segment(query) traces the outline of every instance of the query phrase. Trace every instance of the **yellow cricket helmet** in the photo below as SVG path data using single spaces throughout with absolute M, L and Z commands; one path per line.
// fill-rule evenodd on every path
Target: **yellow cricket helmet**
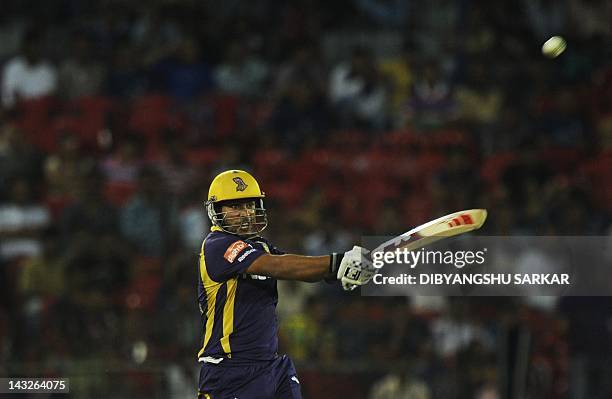
M 223 201 L 234 200 L 249 198 L 264 198 L 265 195 L 255 178 L 248 172 L 241 170 L 228 170 L 217 175 L 213 180 L 210 186 L 208 196 L 208 201 L 215 203 Z
M 207 200 L 205 204 L 209 218 L 212 224 L 229 233 L 243 235 L 248 237 L 255 236 L 265 229 L 267 225 L 267 217 L 263 202 L 265 195 L 255 178 L 248 172 L 241 170 L 228 170 L 217 175 L 213 180 L 210 186 Z M 248 202 L 255 203 L 245 214 L 238 216 L 221 211 L 223 205 L 242 203 Z

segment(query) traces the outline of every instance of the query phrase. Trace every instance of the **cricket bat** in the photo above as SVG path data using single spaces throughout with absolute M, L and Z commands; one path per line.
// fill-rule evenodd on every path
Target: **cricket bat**
M 478 229 L 483 225 L 487 217 L 487 209 L 470 209 L 446 215 L 416 227 L 402 234 L 379 245 L 367 255 L 371 258 L 375 252 L 393 252 L 399 249 L 411 251 L 418 249 L 445 238 L 451 237 Z M 347 285 L 351 290 L 357 287 L 356 285 Z
M 478 229 L 483 225 L 487 217 L 487 209 L 471 209 L 457 212 L 441 217 L 416 227 L 396 237 L 381 244 L 370 252 L 385 252 L 394 251 L 398 249 L 405 249 L 411 251 L 421 248 L 439 240 L 461 234 Z

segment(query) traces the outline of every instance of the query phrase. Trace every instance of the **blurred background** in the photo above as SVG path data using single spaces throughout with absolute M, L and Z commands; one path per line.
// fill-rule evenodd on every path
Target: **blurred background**
M 73 398 L 195 398 L 202 325 L 196 302 L 197 252 L 209 226 L 202 204 L 212 177 L 227 167 L 251 170 L 266 193 L 270 220 L 266 236 L 286 251 L 308 254 L 346 251 L 364 235 L 395 235 L 432 218 L 464 208 L 488 207 L 490 217 L 482 233 L 490 235 L 612 235 L 612 2 L 604 0 L 554 0 L 492 1 L 476 0 L 203 1 L 3 0 L 0 16 L 0 376 L 69 376 Z M 279 309 L 281 346 L 296 362 L 305 398 L 425 399 L 430 398 L 612 398 L 611 330 L 612 302 L 608 297 L 482 298 L 410 297 L 366 298 L 323 284 L 280 282 Z M 568 49 L 554 60 L 541 55 L 541 44 L 554 34 L 567 38 Z M 513 254 L 515 262 L 552 262 L 535 251 Z

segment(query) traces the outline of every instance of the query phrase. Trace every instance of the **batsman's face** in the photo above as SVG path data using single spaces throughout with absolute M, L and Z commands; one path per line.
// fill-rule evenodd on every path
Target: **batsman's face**
M 252 200 L 245 201 L 238 201 L 225 204 L 220 208 L 224 216 L 224 225 L 227 230 L 233 233 L 241 235 L 254 233 L 256 229 L 256 202 Z

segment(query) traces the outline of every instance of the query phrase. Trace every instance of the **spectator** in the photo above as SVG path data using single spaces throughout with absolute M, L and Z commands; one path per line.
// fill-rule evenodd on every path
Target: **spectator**
M 267 77 L 268 71 L 267 65 L 252 55 L 247 47 L 243 44 L 239 42 L 234 42 L 228 46 L 227 54 L 224 61 L 215 69 L 214 74 L 216 85 L 221 92 L 228 94 L 247 97 L 261 97 L 265 94 L 262 91 L 264 81 Z
M 55 298 L 59 298 L 66 294 L 66 277 L 64 274 L 66 263 L 65 254 L 62 249 L 59 233 L 54 227 L 49 227 L 43 232 L 41 237 L 43 246 L 40 254 L 29 259 L 24 264 L 18 281 L 19 292 L 26 297 L 30 296 L 50 299 Z
M 542 115 L 533 123 L 540 132 L 544 134 L 547 142 L 553 146 L 582 149 L 580 148 L 587 148 L 587 144 L 591 138 L 590 131 L 586 119 L 586 114 L 583 110 L 583 106 L 577 98 L 577 93 L 569 87 L 565 87 L 551 94 L 550 100 L 552 103 L 550 109 Z
M 449 56 L 453 56 L 453 45 L 455 44 L 457 28 L 460 22 L 461 11 L 461 4 L 456 2 L 441 0 L 434 0 L 420 5 L 418 12 L 412 15 L 413 19 L 410 21 L 416 29 L 410 34 L 413 36 L 419 50 L 423 54 L 427 57 L 441 59 Z
M 118 218 L 117 211 L 103 196 L 104 179 L 100 172 L 96 169 L 82 171 L 82 173 L 72 183 L 75 195 L 74 202 L 66 207 L 62 212 L 59 223 L 60 230 L 65 240 L 65 244 L 69 244 L 72 237 L 79 235 L 84 235 L 92 237 L 111 234 L 118 229 Z
M 444 74 L 436 61 L 429 61 L 420 67 L 415 74 L 418 78 L 414 82 L 411 98 L 408 105 L 407 116 L 408 121 L 418 126 L 428 128 L 439 127 L 443 124 L 453 119 L 455 110 L 455 105 L 453 89 L 449 78 Z
M 317 96 L 317 92 L 306 82 L 300 82 L 292 85 L 284 91 L 284 95 L 278 100 L 271 117 L 271 121 L 273 129 L 287 148 L 295 149 L 299 144 L 317 142 L 324 137 L 324 133 L 329 129 L 329 120 L 328 111 L 322 98 Z
M 570 22 L 572 26 L 581 38 L 586 39 L 590 39 L 600 36 L 609 40 L 612 35 L 612 28 L 610 22 L 612 19 L 612 6 L 609 1 L 601 0 L 592 0 L 588 1 L 580 0 L 569 0 L 568 10 Z
M 57 72 L 55 67 L 48 61 L 44 59 L 40 46 L 40 33 L 36 31 L 32 30 L 25 35 L 20 54 L 9 60 L 5 65 L 2 72 L 2 102 L 5 107 L 12 107 L 21 99 L 37 98 L 54 94 L 57 87 Z
M 133 55 L 136 49 L 126 42 L 122 42 L 113 48 L 105 91 L 109 95 L 113 97 L 126 98 L 131 98 L 144 93 L 147 87 L 147 80 L 141 60 Z
M 88 96 L 94 96 L 100 93 L 104 83 L 105 71 L 101 63 L 96 60 L 93 56 L 92 42 L 87 36 L 77 33 L 73 39 L 71 57 L 64 60 L 61 64 L 59 70 L 59 86 L 58 90 L 60 95 L 67 99 L 73 99 Z
M 494 341 L 490 333 L 479 324 L 475 316 L 470 312 L 470 308 L 464 300 L 458 300 L 451 303 L 448 314 L 441 317 L 433 323 L 432 328 L 434 347 L 438 353 L 443 358 L 451 358 L 457 355 L 459 351 L 467 348 L 473 343 L 479 343 L 490 349 Z
M 552 172 L 549 168 L 538 155 L 538 145 L 532 140 L 529 139 L 520 144 L 517 160 L 504 171 L 501 179 L 510 194 L 510 203 L 514 206 L 516 210 L 526 210 L 529 198 L 537 199 L 540 203 L 543 199 L 541 193 L 544 193 L 544 186 L 548 185 L 552 176 Z M 523 226 L 525 221 L 523 219 Z
M 185 143 L 176 131 L 167 131 L 164 137 L 164 144 L 161 149 L 162 152 L 160 158 L 155 163 L 163 178 L 165 186 L 168 188 L 169 193 L 177 197 L 181 197 L 185 194 L 195 185 L 197 185 L 196 179 L 197 173 L 194 167 L 188 163 L 186 159 L 187 151 Z
M 37 200 L 32 183 L 24 178 L 16 178 L 10 185 L 10 194 L 8 200 L 0 204 L 0 257 L 6 260 L 14 260 L 20 257 L 30 257 L 38 255 L 42 252 L 41 234 L 49 225 L 51 221 L 49 212 L 45 205 Z
M 326 72 L 322 64 L 317 61 L 320 55 L 313 46 L 307 44 L 299 47 L 295 51 L 291 59 L 281 65 L 273 88 L 276 103 L 271 119 L 273 128 L 290 149 L 304 141 L 311 142 L 320 140 L 330 127 L 330 115 L 326 97 Z
M 153 88 L 159 88 L 164 92 L 180 101 L 184 102 L 197 99 L 197 98 L 210 92 L 213 87 L 213 79 L 209 67 L 202 58 L 201 49 L 199 43 L 193 38 L 186 38 L 181 43 L 176 50 L 170 57 L 163 59 L 154 66 L 152 70 L 153 76 Z
M 172 7 L 155 6 L 140 10 L 142 14 L 133 25 L 130 35 L 134 42 L 139 48 L 143 48 L 146 54 L 144 58 L 157 57 L 153 54 L 159 54 L 177 46 L 184 36 L 179 23 L 175 20 L 170 12 Z
M 496 43 L 497 39 L 497 31 L 493 25 L 487 22 L 487 16 L 482 7 L 470 7 L 466 12 L 464 25 L 463 38 L 459 44 L 462 51 L 469 57 L 478 57 L 488 53 Z
M 281 64 L 278 71 L 276 80 L 274 82 L 274 91 L 276 97 L 282 97 L 296 85 L 303 84 L 307 86 L 313 91 L 316 98 L 323 101 L 327 88 L 325 84 L 327 77 L 327 72 L 324 65 L 319 62 L 322 56 L 316 46 L 312 44 L 304 44 L 295 49 L 291 58 Z
M 368 397 L 370 399 L 428 399 L 432 397 L 431 392 L 425 381 L 415 375 L 409 364 L 404 360 L 395 371 L 388 374 L 375 383 Z
M 390 112 L 393 114 L 393 123 L 394 127 L 401 127 L 406 123 L 402 119 L 402 108 L 408 102 L 412 89 L 412 85 L 415 79 L 413 69 L 414 59 L 418 57 L 416 56 L 413 42 L 408 40 L 403 44 L 401 53 L 396 57 L 391 57 L 383 59 L 379 64 L 379 68 L 383 77 L 390 90 L 389 101 Z
M 122 348 L 116 344 L 121 341 L 124 330 L 116 321 L 123 316 L 118 312 L 117 305 L 121 303 L 131 272 L 130 267 L 131 255 L 123 241 L 113 233 L 103 233 L 95 236 L 89 235 L 74 236 L 67 252 L 65 269 L 67 296 L 57 303 L 53 323 L 60 326 L 61 335 L 66 338 L 71 357 L 82 357 L 90 355 L 92 348 L 103 351 L 111 356 Z
M 84 157 L 81 151 L 79 138 L 72 134 L 66 132 L 59 140 L 58 148 L 55 153 L 49 154 L 44 164 L 44 169 L 47 197 L 63 197 L 75 194 L 71 192 L 75 186 L 75 182 L 92 161 Z
M 495 82 L 496 80 L 491 72 L 491 67 L 483 62 L 476 62 L 468 66 L 466 80 L 457 89 L 456 95 L 458 118 L 465 122 L 470 126 L 489 126 L 497 120 L 501 110 L 503 99 L 502 92 Z
M 209 229 L 209 221 L 202 203 L 202 198 L 206 198 L 208 193 L 197 182 L 193 181 L 193 185 L 189 191 L 185 191 L 179 198 L 183 200 L 179 212 L 178 229 L 182 247 L 192 251 L 192 253 L 199 253 L 202 241 Z
M 125 138 L 118 146 L 112 154 L 101 163 L 100 168 L 108 182 L 117 183 L 135 183 L 139 172 L 143 165 L 142 154 L 142 142 L 140 138 L 131 134 Z
M 317 288 L 315 285 L 307 284 L 300 284 L 293 281 L 278 281 L 278 288 L 279 296 L 284 299 L 278 303 L 277 310 L 279 319 L 281 322 L 288 319 L 293 315 L 301 314 L 306 311 L 306 306 L 315 302 L 307 300 L 312 296 L 317 295 Z
M 552 36 L 565 31 L 565 27 L 567 20 L 567 15 L 568 11 L 567 2 L 560 2 L 552 0 L 531 0 L 523 2 L 526 10 L 527 19 L 535 37 L 539 40 L 546 40 Z
M 609 297 L 599 297 L 591 296 L 577 297 L 567 296 L 560 299 L 558 306 L 559 312 L 565 316 L 568 323 L 567 340 L 572 357 L 569 364 L 570 372 L 570 379 L 569 390 L 571 397 L 585 397 L 604 398 L 612 395 L 612 388 L 607 380 L 608 363 L 612 352 L 612 345 L 610 341 L 609 324 L 612 302 Z
M 396 0 L 385 2 L 381 2 L 369 0 L 355 0 L 355 5 L 361 9 L 365 13 L 374 21 L 378 23 L 382 27 L 387 28 L 392 27 L 401 29 L 404 28 L 409 21 L 410 9 L 414 3 L 407 2 L 400 0 Z
M 120 224 L 122 235 L 133 244 L 138 253 L 147 256 L 162 258 L 171 254 L 176 234 L 177 211 L 174 202 L 167 196 L 161 175 L 155 168 L 146 167 L 139 171 L 137 192 L 121 211 Z
M 329 94 L 331 102 L 339 114 L 343 126 L 357 126 L 375 129 L 380 129 L 384 127 L 386 120 L 386 111 L 387 94 L 380 75 L 372 56 L 368 50 L 359 47 L 353 50 L 350 62 L 343 62 L 339 64 L 331 71 L 329 83 Z
M 11 123 L 2 123 L 0 126 L 0 200 L 2 200 L 5 193 L 9 193 L 8 183 L 12 180 L 18 178 L 24 178 L 28 180 L 33 184 L 41 182 L 42 156 L 27 140 L 23 132 L 15 125 Z
M 280 339 L 287 351 L 291 353 L 296 362 L 304 361 L 314 356 L 318 356 L 321 349 L 321 345 L 325 315 L 325 309 L 324 302 L 316 296 L 313 296 L 308 299 L 304 308 L 305 312 L 297 312 L 283 320 L 279 328 Z
M 467 149 L 457 146 L 448 151 L 445 164 L 440 171 L 433 176 L 433 194 L 442 209 L 465 209 L 477 201 L 477 196 L 480 191 L 480 184 L 479 177 L 473 173 L 474 167 L 474 163 L 469 154 Z

